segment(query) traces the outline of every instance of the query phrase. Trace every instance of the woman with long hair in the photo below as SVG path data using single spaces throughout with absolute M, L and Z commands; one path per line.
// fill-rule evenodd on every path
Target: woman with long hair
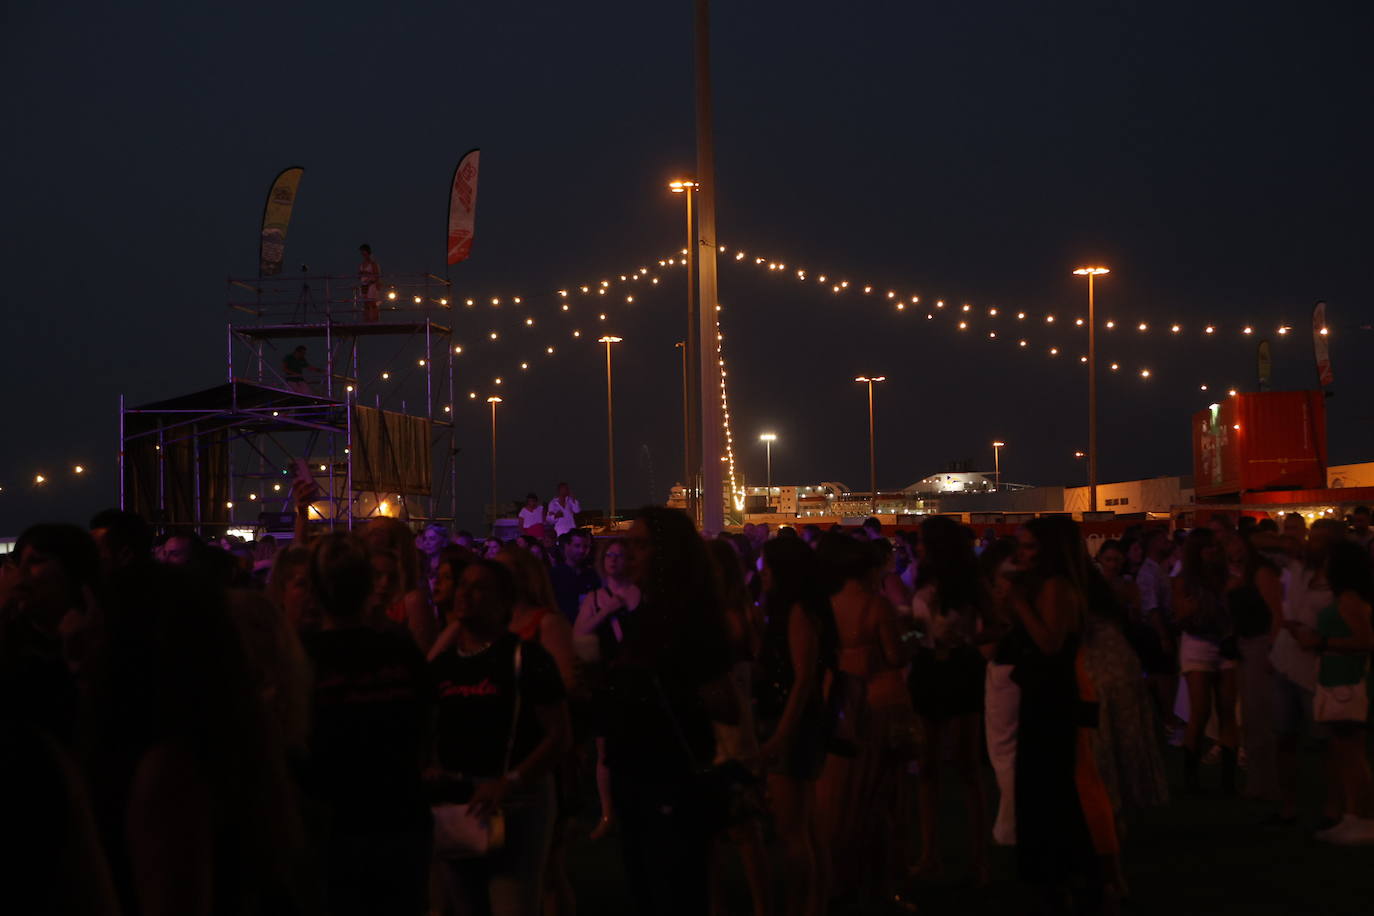
M 282 729 L 275 727 L 232 614 L 225 588 L 197 567 L 131 566 L 113 574 L 91 636 L 89 675 L 91 772 L 96 810 L 123 911 L 147 914 L 251 912 L 286 893 L 295 879 L 291 869 L 303 847 L 298 800 L 288 769 Z
M 294 545 L 275 552 L 264 592 L 268 599 L 284 616 L 291 629 L 297 633 L 317 629 L 319 625 L 319 614 L 314 605 L 309 579 L 310 549 L 304 546 Z
M 1367 551 L 1354 541 L 1340 541 L 1331 546 L 1327 564 L 1327 575 L 1334 601 L 1318 613 L 1315 629 L 1294 621 L 1287 626 L 1302 647 L 1319 654 L 1315 718 L 1329 727 L 1328 774 L 1333 783 L 1328 794 L 1339 798 L 1342 810 L 1340 821 L 1315 835 L 1318 840 L 1338 845 L 1374 845 L 1374 786 L 1367 751 L 1369 653 L 1374 649 L 1374 628 L 1370 625 L 1374 606 L 1374 567 Z
M 754 663 L 758 657 L 761 639 L 761 621 L 749 596 L 739 557 L 731 545 L 719 539 L 707 541 L 707 547 L 719 576 L 732 662 L 730 676 L 740 704 L 740 721 L 735 724 L 714 723 L 716 742 L 716 763 L 734 760 L 752 769 L 758 766 L 759 749 L 751 702 Z M 728 836 L 718 836 L 713 848 L 714 858 L 718 860 L 727 839 L 738 849 L 754 905 L 755 916 L 768 916 L 772 911 L 772 892 L 767 851 L 760 818 L 752 817 L 729 828 Z M 726 911 L 719 865 L 711 868 L 711 912 L 719 915 Z
M 538 644 L 548 651 L 556 663 L 566 691 L 571 695 L 577 687 L 578 671 L 571 624 L 558 608 L 547 565 L 528 549 L 508 544 L 497 556 L 497 562 L 510 569 L 515 579 L 517 599 L 511 616 L 510 630 L 523 640 Z M 554 765 L 555 819 L 549 847 L 546 877 L 546 916 L 560 916 L 575 912 L 575 896 L 567 871 L 567 838 L 578 790 L 576 769 L 573 765 L 571 739 L 568 749 Z M 537 547 L 539 543 L 531 537 L 522 536 Z
M 1023 569 L 1010 600 L 1020 628 L 1011 638 L 1020 643 L 1009 655 L 1015 666 L 1013 677 L 1021 691 L 1018 715 L 1015 790 L 1018 869 L 1023 880 L 1035 887 L 1051 912 L 1062 906 L 1074 878 L 1086 881 L 1085 898 L 1076 902 L 1087 912 L 1096 911 L 1118 847 L 1111 801 L 1096 767 L 1091 736 L 1098 706 L 1080 649 L 1086 622 L 1090 564 L 1078 525 L 1068 518 L 1033 519 L 1019 532 L 1017 562 Z
M 1273 691 L 1269 655 L 1273 642 L 1271 635 L 1275 622 L 1282 617 L 1283 585 L 1278 569 L 1256 549 L 1249 538 L 1235 531 L 1223 536 L 1222 543 L 1228 565 L 1228 578 L 1225 598 L 1229 614 L 1234 624 L 1238 654 L 1238 689 L 1243 727 L 1239 729 L 1246 765 L 1245 796 L 1276 802 L 1279 798 L 1274 731 Z
M 831 753 L 818 786 L 818 818 L 832 856 L 835 895 L 848 900 L 900 902 L 895 890 L 905 868 L 908 830 L 906 772 L 916 750 L 916 721 L 902 673 L 908 654 L 901 637 L 898 613 L 884 593 L 885 552 L 875 544 L 832 533 L 822 537 L 816 556 L 828 576 L 827 590 L 837 632 L 837 669 L 863 685 L 863 713 L 855 733 L 856 752 L 851 758 Z
M 566 690 L 572 691 L 576 681 L 576 659 L 573 649 L 571 624 L 558 610 L 547 566 L 538 558 L 525 549 L 507 545 L 495 559 L 510 569 L 515 579 L 517 596 L 510 623 L 511 631 L 524 640 L 538 643 L 552 655 L 557 665 Z
M 310 567 L 311 586 L 321 613 L 321 628 L 302 640 L 314 670 L 310 758 L 305 787 L 320 808 L 328 813 L 324 850 L 327 911 L 339 913 L 415 912 L 424 906 L 431 835 L 430 813 L 421 778 L 433 694 L 424 659 L 410 635 L 398 627 L 374 628 L 367 611 L 374 558 L 358 537 L 336 532 L 314 543 Z
M 1228 566 L 1217 535 L 1212 528 L 1197 528 L 1190 532 L 1185 543 L 1181 573 L 1173 582 L 1173 612 L 1182 633 L 1180 644 L 1180 665 L 1189 693 L 1189 716 L 1183 742 L 1186 789 L 1193 794 L 1201 791 L 1199 776 L 1200 744 L 1209 719 L 1215 707 L 1221 751 L 1223 790 L 1234 793 L 1237 757 L 1235 716 L 1236 694 L 1236 644 L 1234 624 L 1227 603 Z
M 640 605 L 642 592 L 629 576 L 627 545 L 623 538 L 605 539 L 599 546 L 595 566 L 601 584 L 582 597 L 573 629 L 573 644 L 578 660 L 585 665 L 589 681 L 599 681 L 608 665 L 614 661 L 633 624 L 633 615 Z M 605 738 L 596 736 L 596 780 L 601 810 L 600 817 L 590 836 L 594 841 L 609 834 L 614 822 L 614 808 L 610 784 L 610 772 L 605 759 Z
M 684 512 L 660 507 L 640 509 L 628 535 L 630 574 L 644 597 L 617 657 L 608 667 L 599 692 L 604 718 L 606 759 L 635 913 L 702 915 L 709 906 L 708 858 L 716 826 L 700 801 L 698 773 L 715 758 L 714 721 L 737 724 L 740 710 L 730 680 L 730 648 L 718 580 L 700 536 Z
M 824 674 L 835 669 L 835 623 L 814 553 L 798 539 L 774 539 L 764 545 L 762 578 L 765 624 L 759 662 L 758 714 L 763 744 L 759 755 L 768 772 L 767 787 L 769 803 L 784 844 L 785 869 L 799 880 L 788 883 L 784 913 L 809 916 L 825 912 L 829 894 L 829 851 L 815 816 L 816 783 L 822 772 L 826 754 L 826 721 L 824 699 Z
M 618 653 L 619 646 L 624 642 L 633 612 L 638 608 L 642 597 L 640 589 L 630 577 L 628 565 L 628 548 L 624 538 L 611 538 L 603 541 L 598 548 L 595 566 L 601 585 L 582 597 L 573 627 L 573 640 L 579 659 L 587 663 L 610 662 Z
M 1015 537 L 1003 537 L 988 545 L 978 559 L 981 627 L 977 640 L 979 650 L 987 662 L 984 695 L 984 716 L 986 744 L 1000 796 L 992 828 L 993 841 L 999 845 L 1014 846 L 1016 842 L 1014 796 L 1017 722 L 1019 712 L 1020 690 L 1013 679 L 1014 667 L 1004 648 L 1004 643 L 1015 644 L 1009 638 L 1014 630 L 1015 616 L 1011 607 L 1012 579 L 1016 571 L 1013 559 L 1017 548 Z
M 435 729 L 435 757 L 444 772 L 473 787 L 465 802 L 478 818 L 500 810 L 505 824 L 504 844 L 498 856 L 442 861 L 439 870 L 446 899 L 445 912 L 495 914 L 499 916 L 535 916 L 540 913 L 555 815 L 554 790 L 551 771 L 571 744 L 565 688 L 552 656 L 537 643 L 523 640 L 511 630 L 511 619 L 518 597 L 518 585 L 507 565 L 483 559 L 466 566 L 456 586 L 453 607 L 458 629 L 452 647 L 441 652 L 429 665 L 439 696 Z
M 954 733 L 956 769 L 965 789 L 971 834 L 973 871 L 980 884 L 987 881 L 985 797 L 980 772 L 980 748 L 984 699 L 985 661 L 975 646 L 979 600 L 976 558 L 966 529 L 950 519 L 938 516 L 923 521 L 918 551 L 920 559 L 913 606 L 915 623 L 923 630 L 908 678 L 911 699 L 926 736 L 920 763 L 918 781 L 921 857 L 915 871 L 923 875 L 936 875 L 943 869 L 937 831 L 939 784 L 945 733 Z
M 1126 576 L 1127 555 L 1118 542 L 1108 539 L 1098 550 L 1095 569 L 1089 567 L 1088 608 L 1083 644 L 1086 665 L 1100 700 L 1098 726 L 1094 734 L 1094 745 L 1100 773 L 1119 815 L 1163 804 L 1168 801 L 1167 780 L 1158 740 L 1159 724 L 1145 683 L 1141 660 L 1129 641 L 1129 623 L 1139 615 L 1140 593 Z
M 421 561 L 422 553 L 417 549 L 415 536 L 401 520 L 388 517 L 372 518 L 363 530 L 363 538 L 372 554 L 391 558 L 393 589 L 387 603 L 380 610 L 394 623 L 407 628 L 422 652 L 428 651 L 438 630 L 433 608 L 429 599 L 428 575 Z

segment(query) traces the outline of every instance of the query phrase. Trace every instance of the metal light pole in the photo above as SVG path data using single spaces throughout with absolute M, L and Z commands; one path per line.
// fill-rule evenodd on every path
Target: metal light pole
M 500 396 L 491 396 L 486 400 L 491 406 L 491 507 L 493 529 L 497 514 L 497 405 L 504 401 Z
M 771 500 L 771 447 L 773 443 L 777 438 L 776 434 L 772 433 L 765 433 L 760 435 L 760 441 L 764 441 L 766 448 L 766 488 L 767 500 Z
M 856 382 L 867 383 L 868 389 L 869 443 L 870 459 L 870 515 L 875 515 L 877 502 L 875 436 L 874 427 L 874 384 L 885 381 L 885 376 L 868 377 L 860 376 L 855 378 Z
M 710 0 L 695 0 L 695 76 L 697 180 L 700 184 L 696 191 L 698 210 L 694 245 L 697 255 L 696 273 L 698 281 L 698 345 L 696 355 L 700 374 L 696 380 L 699 402 L 696 406 L 700 417 L 699 446 L 698 452 L 702 478 L 701 527 L 718 533 L 724 525 L 724 476 L 719 456 L 724 454 L 721 399 L 716 395 L 719 372 L 718 360 L 709 343 L 715 341 L 719 305 L 717 283 L 717 253 L 712 95 L 710 67 Z
M 609 510 L 610 526 L 614 527 L 616 515 L 616 495 L 614 445 L 612 364 L 611 348 L 613 344 L 621 342 L 622 338 L 615 336 L 602 336 L 597 342 L 605 345 L 606 351 L 607 409 L 608 459 L 609 481 Z
M 684 444 L 686 457 L 684 483 L 687 488 L 687 511 L 699 527 L 701 524 L 700 494 L 697 485 L 701 474 L 700 422 L 701 414 L 697 399 L 701 388 L 699 351 L 701 346 L 700 323 L 697 295 L 695 196 L 700 184 L 693 179 L 683 178 L 669 182 L 668 187 L 672 193 L 684 195 L 686 213 L 687 335 L 679 345 L 683 348 L 684 398 Z
M 1005 443 L 1001 441 L 994 441 L 992 445 L 994 449 L 995 473 L 995 491 L 1000 491 L 1000 448 L 1005 447 Z
M 676 342 L 675 347 L 682 352 L 682 412 L 683 434 L 683 482 L 687 512 L 694 520 L 696 517 L 696 502 L 692 472 L 690 420 L 691 415 L 689 386 L 690 378 L 689 371 L 687 341 Z
M 1098 508 L 1097 495 L 1097 405 L 1095 362 L 1095 317 L 1094 280 L 1096 276 L 1104 275 L 1110 272 L 1108 268 L 1100 266 L 1086 266 L 1073 270 L 1074 275 L 1086 276 L 1088 280 L 1088 348 L 1089 432 L 1088 451 L 1090 511 L 1096 512 Z

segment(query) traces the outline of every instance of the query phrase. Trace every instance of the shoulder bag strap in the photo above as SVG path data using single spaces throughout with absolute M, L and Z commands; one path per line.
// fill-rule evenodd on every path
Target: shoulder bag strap
M 523 642 L 519 641 L 516 645 L 513 664 L 514 672 L 515 696 L 514 709 L 505 752 L 502 776 L 510 772 L 511 768 L 513 751 L 517 733 L 522 704 L 522 694 L 520 682 L 522 669 L 522 656 Z
M 701 769 L 681 727 L 678 719 L 674 713 L 672 707 L 657 675 L 653 675 L 653 683 L 663 709 L 669 720 L 676 738 L 692 771 L 695 772 Z

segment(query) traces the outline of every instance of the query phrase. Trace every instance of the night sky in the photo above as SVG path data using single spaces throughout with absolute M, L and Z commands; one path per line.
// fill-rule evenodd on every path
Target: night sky
M 762 431 L 775 431 L 774 482 L 867 484 L 866 410 L 859 372 L 888 375 L 878 394 L 879 486 L 902 487 L 964 456 L 990 468 L 992 438 L 1005 439 L 1004 479 L 1041 484 L 1081 483 L 1086 409 L 1081 333 L 1068 327 L 1086 300 L 1073 266 L 1102 261 L 1114 271 L 1098 285 L 1102 318 L 1184 324 L 1190 333 L 1116 331 L 1101 338 L 1101 479 L 1190 473 L 1188 417 L 1228 385 L 1255 388 L 1255 339 L 1288 321 L 1295 333 L 1274 340 L 1275 388 L 1312 385 L 1311 305 L 1328 300 L 1336 396 L 1329 401 L 1332 463 L 1374 460 L 1374 331 L 1374 233 L 1370 232 L 1374 17 L 1368 3 L 825 3 L 716 3 L 714 27 L 719 243 L 749 252 L 748 267 L 722 261 L 720 291 L 736 438 L 749 481 L 763 482 Z M 525 303 L 449 314 L 460 356 L 460 515 L 472 524 L 488 490 L 486 396 L 504 375 L 500 476 L 504 496 L 570 479 L 588 507 L 605 505 L 604 358 L 594 336 L 616 332 L 619 504 L 661 501 L 681 469 L 678 340 L 683 327 L 683 272 L 657 268 L 683 245 L 682 203 L 663 183 L 694 168 L 691 2 L 668 3 L 234 3 L 212 13 L 169 1 L 116 6 L 18 2 L 7 5 L 6 277 L 0 334 L 6 413 L 0 453 L 0 536 L 39 520 L 79 520 L 114 501 L 118 394 L 137 404 L 196 390 L 224 380 L 226 276 L 254 274 L 263 197 L 280 168 L 306 167 L 286 247 L 287 272 L 350 273 L 367 241 L 385 270 L 442 273 L 448 180 L 464 150 L 484 150 L 472 260 L 451 271 L 457 298 L 521 295 Z M 612 295 L 564 317 L 553 292 L 643 267 L 665 278 L 631 305 Z M 792 280 L 794 268 L 921 297 L 922 306 L 898 312 L 880 298 Z M 975 305 L 975 327 L 961 334 L 947 314 L 927 322 L 925 304 Z M 1022 332 L 985 314 L 992 307 L 1061 316 Z M 751 266 L 755 254 L 788 264 L 785 276 Z M 1209 341 L 1197 329 L 1209 320 L 1224 330 Z M 79 461 L 91 471 L 77 482 L 66 468 Z

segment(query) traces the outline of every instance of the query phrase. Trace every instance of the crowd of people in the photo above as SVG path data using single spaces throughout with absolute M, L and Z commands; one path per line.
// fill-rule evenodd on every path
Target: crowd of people
M 1298 829 L 1301 742 L 1325 738 L 1324 803 L 1315 839 L 1334 844 L 1374 844 L 1374 794 L 1366 745 L 1374 540 L 1367 508 L 1344 520 L 1213 518 L 1194 528 L 1143 525 L 1090 551 L 1079 525 L 1065 517 L 1036 518 L 1003 537 L 938 516 L 890 534 L 873 518 L 857 529 L 752 525 L 706 539 L 683 512 L 647 506 L 628 529 L 596 537 L 576 524 L 577 502 L 565 485 L 547 508 L 531 494 L 520 535 L 508 541 L 374 517 L 349 534 L 307 525 L 309 493 L 298 493 L 299 525 L 290 544 L 210 542 L 182 531 L 157 536 L 139 516 L 109 509 L 83 527 L 43 523 L 25 530 L 0 573 L 0 692 L 10 784 L 21 797 L 9 822 L 15 893 L 66 913 L 573 914 L 578 898 L 566 855 L 571 841 L 618 842 L 635 914 L 726 913 L 720 863 L 737 858 L 757 916 L 917 910 L 922 882 L 962 860 L 977 882 L 989 882 L 989 843 L 1015 847 L 1018 872 L 1038 912 L 1115 912 L 1131 894 L 1123 864 L 1128 827 L 1141 810 L 1169 802 L 1166 755 L 1182 755 L 1183 795 L 1219 790 L 1273 801 L 1272 827 Z M 937 807 L 944 783 L 959 786 L 972 845 L 957 856 L 941 833 Z M 1218 787 L 1204 790 L 1203 770 L 1215 755 Z M 989 798 L 982 773 L 990 763 L 997 792 Z

